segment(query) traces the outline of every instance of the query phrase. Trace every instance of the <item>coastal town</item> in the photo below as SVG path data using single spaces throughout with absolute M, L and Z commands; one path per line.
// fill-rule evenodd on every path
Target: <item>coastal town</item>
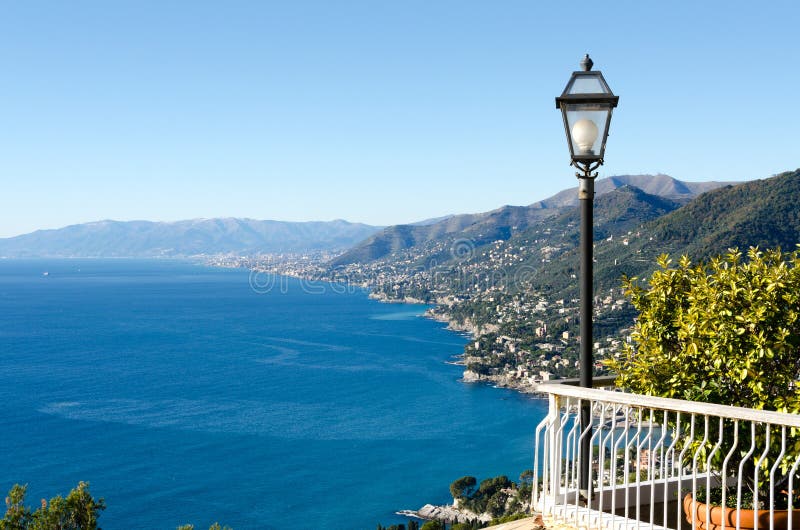
M 465 239 L 438 240 L 428 245 L 404 250 L 384 259 L 332 266 L 337 252 L 284 253 L 255 256 L 215 256 L 208 263 L 218 266 L 251 269 L 251 284 L 255 290 L 278 287 L 278 277 L 292 277 L 304 282 L 331 282 L 336 285 L 369 289 L 371 297 L 384 302 L 430 304 L 425 316 L 447 323 L 450 329 L 468 334 L 470 339 L 463 352 L 454 362 L 464 367 L 463 381 L 485 383 L 531 393 L 536 384 L 547 380 L 576 377 L 580 370 L 578 324 L 579 299 L 568 288 L 575 283 L 576 272 L 569 268 L 558 271 L 549 296 L 540 288 L 545 271 L 558 270 L 554 260 L 571 250 L 567 231 L 575 227 L 569 226 L 562 232 L 547 228 L 505 241 L 500 240 L 481 245 Z M 596 373 L 605 373 L 603 359 L 621 354 L 630 340 L 633 311 L 617 281 L 616 286 L 602 290 L 594 297 Z M 643 234 L 631 231 L 620 237 L 610 236 L 597 243 L 600 256 L 616 245 L 625 246 Z

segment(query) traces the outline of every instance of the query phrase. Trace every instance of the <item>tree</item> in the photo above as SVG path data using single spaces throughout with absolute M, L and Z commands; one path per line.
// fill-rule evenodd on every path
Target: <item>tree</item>
M 498 517 L 504 514 L 505 512 L 506 503 L 508 499 L 508 495 L 501 491 L 496 491 L 488 500 L 486 504 L 486 511 L 492 515 L 492 517 Z
M 100 514 L 106 507 L 104 499 L 94 499 L 89 490 L 89 482 L 79 482 L 77 486 L 70 491 L 66 498 L 59 495 L 49 500 L 42 499 L 40 507 L 34 511 L 24 504 L 27 491 L 27 486 L 16 484 L 12 487 L 6 499 L 6 512 L 0 523 L 0 530 L 99 530 L 98 521 Z M 208 530 L 231 530 L 229 526 L 222 527 L 219 523 L 213 523 Z M 178 526 L 177 530 L 194 530 L 193 524 Z
M 464 476 L 451 483 L 450 487 L 450 491 L 454 499 L 467 499 L 471 497 L 475 491 L 475 487 L 477 484 L 477 479 L 472 476 Z
M 445 530 L 445 524 L 439 521 L 426 521 L 422 526 L 420 530 Z
M 23 486 L 16 483 L 11 489 L 5 500 L 7 509 L 4 517 L 0 524 L 0 530 L 24 530 L 30 524 L 31 512 L 29 508 L 24 505 L 24 500 L 26 493 L 27 485 Z
M 105 504 L 103 499 L 94 500 L 89 490 L 89 484 L 85 482 L 81 482 L 64 498 L 59 495 L 48 501 L 42 500 L 41 507 L 34 511 L 24 505 L 27 486 L 14 485 L 6 499 L 7 510 L 3 519 L 0 523 L 0 530 L 97 530 L 100 512 L 105 509 Z
M 534 473 L 532 469 L 524 470 L 520 475 L 519 480 L 519 495 L 520 499 L 525 498 L 529 500 L 532 493 L 532 488 L 534 477 Z
M 504 488 L 508 488 L 513 486 L 513 484 L 505 474 L 497 477 L 486 479 L 481 482 L 478 491 L 478 495 L 490 497 Z

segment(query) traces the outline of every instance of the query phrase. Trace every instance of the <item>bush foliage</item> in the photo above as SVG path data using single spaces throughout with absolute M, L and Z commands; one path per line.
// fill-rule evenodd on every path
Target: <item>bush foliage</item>
M 0 522 L 0 530 L 101 530 L 98 524 L 99 515 L 106 507 L 104 499 L 94 499 L 89 490 L 89 483 L 80 481 L 77 486 L 70 491 L 66 498 L 59 495 L 49 500 L 42 499 L 40 507 L 34 510 L 24 504 L 27 491 L 27 485 L 14 484 L 5 499 L 6 511 Z M 223 527 L 215 522 L 208 530 L 231 530 L 228 526 Z M 194 530 L 194 525 L 182 525 L 176 530 Z
M 665 254 L 658 259 L 658 267 L 644 287 L 636 278 L 624 280 L 627 294 L 639 313 L 633 335 L 633 344 L 622 358 L 609 361 L 608 366 L 617 373 L 617 385 L 636 393 L 764 410 L 800 413 L 800 281 L 800 250 L 785 254 L 778 250 L 761 251 L 751 247 L 745 260 L 737 249 L 706 263 L 694 264 L 684 255 L 675 267 Z M 727 419 L 719 426 L 706 426 L 705 439 L 689 439 L 693 454 L 702 456 L 701 461 L 708 461 L 712 471 L 730 474 L 742 464 L 743 476 L 751 492 L 771 484 L 779 491 L 789 482 L 788 471 L 800 455 L 800 433 L 792 428 L 787 437 L 787 454 L 781 452 L 779 427 L 758 426 Z M 757 470 L 755 461 L 741 451 L 732 452 L 725 470 L 721 459 L 733 449 L 738 428 L 738 447 L 768 448 Z M 690 425 L 676 425 L 673 419 L 671 427 L 687 433 Z M 770 474 L 769 470 L 778 459 L 780 473 Z M 715 450 L 708 440 L 723 440 Z M 719 438 L 721 427 L 725 435 Z
M 675 267 L 665 254 L 658 259 L 659 269 L 654 272 L 645 288 L 636 278 L 624 280 L 627 294 L 639 313 L 633 335 L 634 345 L 623 358 L 610 361 L 609 365 L 618 375 L 617 384 L 636 393 L 786 412 L 800 412 L 800 390 L 795 383 L 800 377 L 800 252 L 785 254 L 778 250 L 761 251 L 751 248 L 745 261 L 739 251 L 733 250 L 706 263 L 694 264 L 684 255 Z
M 42 499 L 40 508 L 33 510 L 25 505 L 25 498 L 27 491 L 27 486 L 17 484 L 13 486 L 5 500 L 6 510 L 4 517 L 0 522 L 0 530 L 99 530 L 98 519 L 100 512 L 105 509 L 105 504 L 103 499 L 94 500 L 89 490 L 89 484 L 81 481 L 65 498 L 59 495 L 47 501 Z

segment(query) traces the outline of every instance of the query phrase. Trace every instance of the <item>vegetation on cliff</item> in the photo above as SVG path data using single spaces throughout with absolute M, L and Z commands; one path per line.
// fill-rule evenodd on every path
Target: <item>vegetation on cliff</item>
M 34 510 L 25 504 L 25 499 L 27 492 L 27 485 L 14 484 L 5 499 L 6 509 L 4 516 L 0 521 L 0 530 L 100 530 L 98 523 L 101 512 L 107 508 L 103 498 L 95 499 L 90 492 L 88 482 L 80 482 L 77 486 L 71 490 L 66 497 L 58 495 L 48 500 L 42 499 L 39 507 Z M 217 523 L 210 525 L 209 530 L 231 530 L 228 526 L 222 527 Z M 181 526 L 176 530 L 194 530 L 194 526 L 190 524 Z
M 519 476 L 519 483 L 515 483 L 503 475 L 479 481 L 475 476 L 464 476 L 452 482 L 449 489 L 453 499 L 453 505 L 435 506 L 427 505 L 417 512 L 402 512 L 429 519 L 419 530 L 441 529 L 448 528 L 452 530 L 467 530 L 478 529 L 528 516 L 532 491 L 533 470 L 526 470 Z M 401 524 L 388 527 L 378 526 L 379 530 L 405 530 L 406 526 Z M 416 521 L 410 520 L 408 530 L 413 530 L 413 526 L 417 525 Z

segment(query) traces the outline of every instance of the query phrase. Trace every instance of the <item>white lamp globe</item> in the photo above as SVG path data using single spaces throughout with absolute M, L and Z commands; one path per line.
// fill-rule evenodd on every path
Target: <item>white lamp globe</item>
M 592 148 L 598 136 L 599 131 L 597 125 L 591 120 L 585 118 L 579 120 L 573 125 L 571 133 L 573 140 L 578 146 L 583 153 L 592 153 Z

